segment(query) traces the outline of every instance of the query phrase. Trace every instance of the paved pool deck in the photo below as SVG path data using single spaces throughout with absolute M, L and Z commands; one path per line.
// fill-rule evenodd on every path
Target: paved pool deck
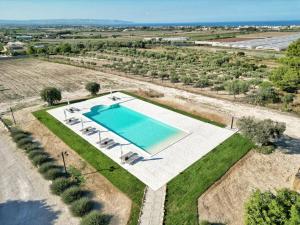
M 159 189 L 184 170 L 234 134 L 235 131 L 209 124 L 155 105 L 130 96 L 120 92 L 112 94 L 119 100 L 112 100 L 111 94 L 49 110 L 47 112 L 83 138 L 113 160 L 148 186 L 154 191 Z M 117 103 L 157 120 L 184 131 L 188 134 L 184 138 L 177 140 L 156 154 L 151 155 L 113 132 L 84 116 L 83 114 L 90 111 L 90 108 L 96 105 L 111 105 Z M 98 129 L 100 132 L 101 139 L 110 138 L 121 144 L 111 149 L 100 148 L 99 143 L 99 133 L 88 135 L 84 135 L 81 131 L 82 127 L 92 126 Z M 130 151 L 135 152 L 142 158 L 133 165 L 124 164 L 121 160 L 120 157 Z M 81 122 L 74 125 L 68 125 L 65 121 L 66 117 L 68 118 L 72 117 L 79 118 Z M 71 107 L 75 107 L 81 110 L 78 112 L 70 113 L 65 110 Z

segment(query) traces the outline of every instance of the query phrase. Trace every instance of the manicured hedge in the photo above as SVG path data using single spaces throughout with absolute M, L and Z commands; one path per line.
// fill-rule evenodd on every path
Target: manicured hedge
M 74 201 L 71 205 L 71 211 L 74 216 L 78 216 L 80 217 L 84 216 L 90 212 L 92 210 L 93 206 L 93 202 L 88 199 L 89 198 L 84 197 Z
M 64 203 L 69 204 L 81 198 L 82 196 L 83 198 L 84 192 L 81 188 L 76 186 L 73 186 L 69 188 L 64 191 L 61 196 Z
M 74 185 L 75 185 L 74 181 L 70 180 L 72 179 L 64 178 L 58 178 L 54 180 L 50 186 L 51 192 L 54 194 L 59 195 L 63 193 L 66 189 Z
M 83 218 L 80 224 L 81 225 L 108 225 L 110 221 L 110 216 L 104 215 L 99 212 L 95 211 L 93 211 L 91 212 L 85 216 Z

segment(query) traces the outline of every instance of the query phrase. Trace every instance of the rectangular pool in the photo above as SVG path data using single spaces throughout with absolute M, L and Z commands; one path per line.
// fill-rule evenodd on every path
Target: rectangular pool
M 186 133 L 178 129 L 142 114 L 124 106 L 117 104 L 109 106 L 100 105 L 92 107 L 89 112 L 85 113 L 84 115 L 95 122 L 108 129 L 130 142 L 147 152 L 151 154 L 156 153 L 174 142 L 185 135 Z

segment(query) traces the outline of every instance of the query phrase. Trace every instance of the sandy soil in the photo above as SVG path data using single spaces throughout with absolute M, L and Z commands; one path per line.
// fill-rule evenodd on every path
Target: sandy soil
M 101 82 L 102 88 L 113 85 L 102 77 L 102 73 L 77 67 L 54 63 L 32 59 L 20 59 L 16 60 L 6 60 L 0 61 L 0 84 L 5 91 L 0 92 L 0 104 L 6 102 L 28 101 L 28 98 L 32 98 L 39 96 L 40 92 L 44 87 L 53 86 L 58 88 L 65 92 L 72 92 L 80 90 L 84 90 L 85 84 L 89 81 Z
M 19 126 L 26 130 L 32 132 L 36 139 L 40 141 L 45 148 L 45 150 L 62 165 L 61 152 L 67 152 L 65 158 L 67 166 L 73 166 L 80 170 L 84 176 L 85 180 L 84 187 L 94 193 L 93 199 L 100 203 L 103 212 L 113 216 L 111 222 L 112 225 L 126 225 L 130 215 L 131 205 L 131 200 L 124 194 L 115 187 L 103 176 L 97 171 L 89 165 L 77 154 L 52 133 L 43 125 L 39 121 L 35 119 L 31 113 L 32 111 L 37 110 L 38 107 L 31 107 L 18 111 L 15 115 Z
M 222 223 L 230 225 L 243 225 L 244 205 L 247 199 L 255 189 L 265 190 L 269 190 L 273 191 L 279 188 L 292 188 L 292 182 L 295 175 L 298 170 L 300 163 L 300 143 L 298 140 L 298 151 L 286 153 L 278 151 L 269 155 L 265 155 L 252 151 L 231 169 L 227 174 L 200 197 L 198 201 L 198 207 L 200 220 L 207 220 L 211 222 Z
M 26 156 L 21 150 L 16 148 L 15 144 L 11 140 L 7 133 L 0 124 L 0 159 L 1 163 L 0 182 L 0 224 L 5 225 L 55 225 L 63 225 L 67 224 L 72 225 L 79 225 L 79 219 L 72 216 L 68 210 L 68 206 L 63 203 L 58 196 L 52 195 L 49 188 L 50 183 L 41 177 L 41 176 L 33 166 Z

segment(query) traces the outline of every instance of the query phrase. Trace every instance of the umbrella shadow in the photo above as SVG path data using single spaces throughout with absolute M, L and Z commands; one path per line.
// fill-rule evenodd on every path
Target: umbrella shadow
M 23 201 L 17 200 L 12 201 L 8 201 L 0 204 L 0 224 L 11 225 L 41 225 L 39 224 L 48 225 L 52 225 L 58 217 L 61 212 L 59 211 L 54 211 L 51 206 L 47 205 L 46 200 Z

